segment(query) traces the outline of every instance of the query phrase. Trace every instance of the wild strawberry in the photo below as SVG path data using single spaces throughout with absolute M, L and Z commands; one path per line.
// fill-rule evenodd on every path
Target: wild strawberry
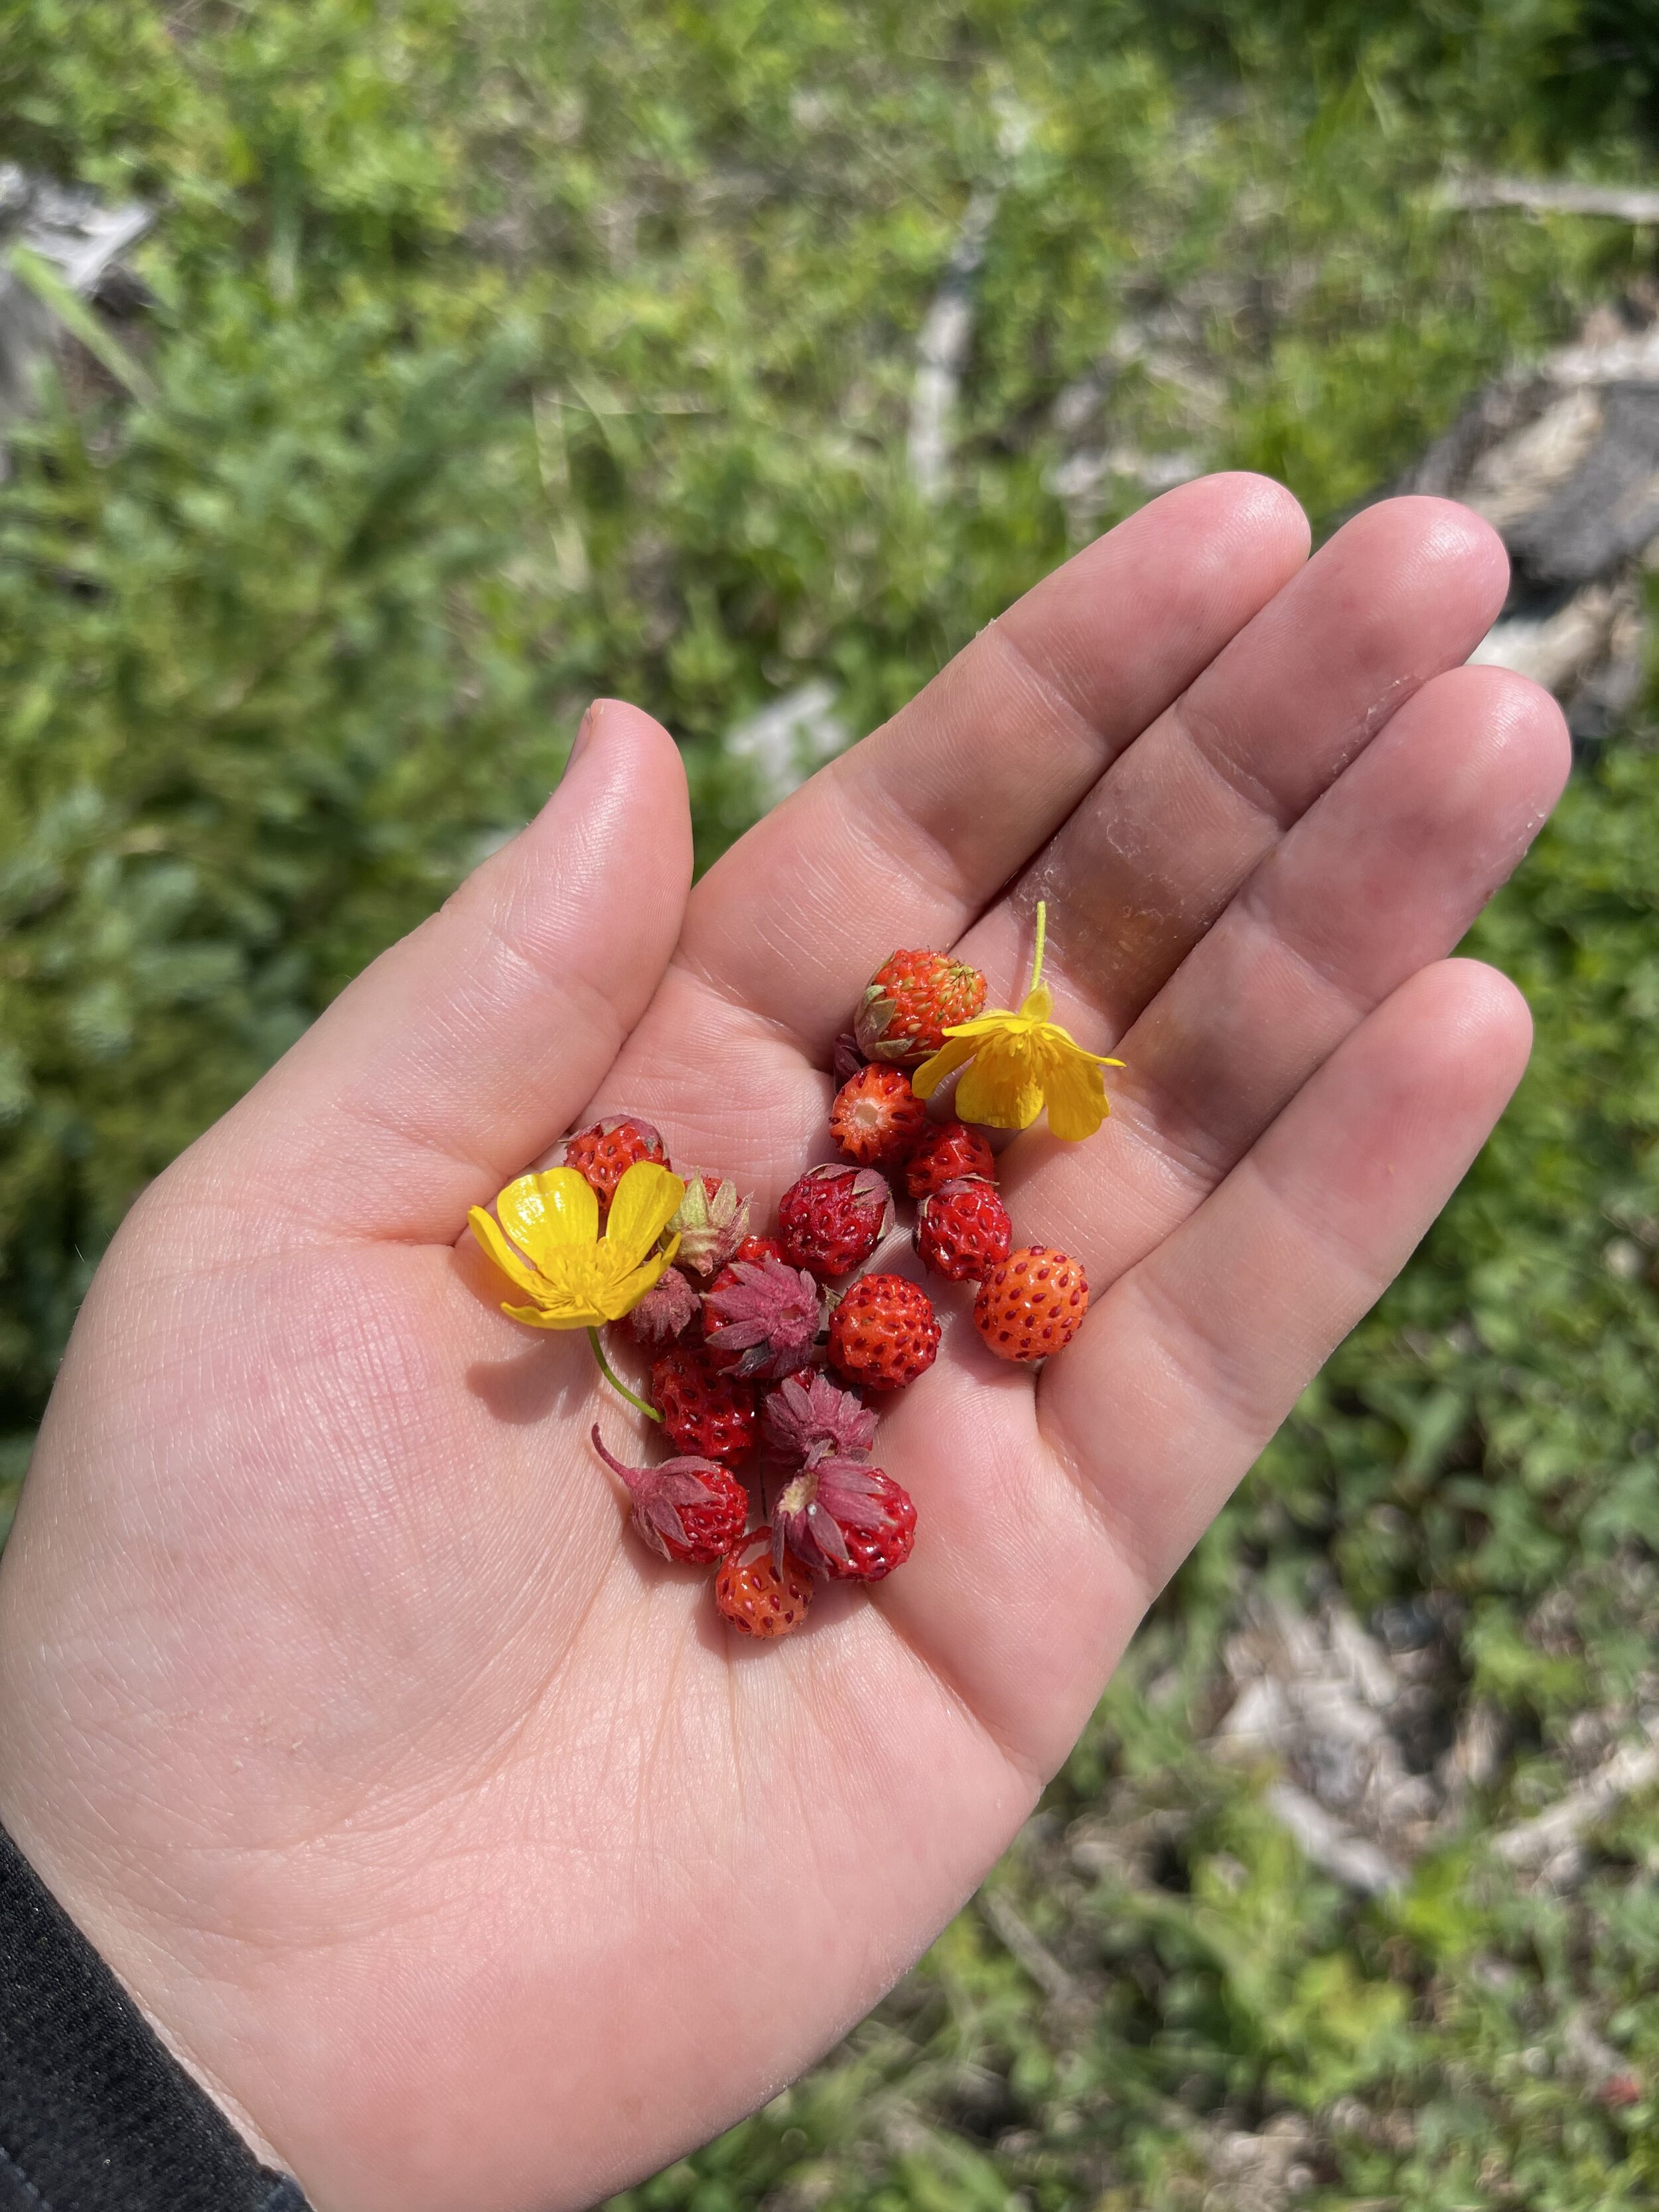
M 904 1488 L 882 1470 L 830 1454 L 805 1467 L 787 1484 L 777 1499 L 773 1518 L 774 1564 L 780 1565 L 792 1553 L 811 1572 L 836 1579 L 875 1582 L 907 1560 L 913 1547 L 916 1519 L 914 1505 Z
M 877 1417 L 850 1392 L 839 1388 L 824 1376 L 815 1373 L 806 1377 L 788 1379 L 768 1396 L 762 1412 L 762 1435 L 769 1449 L 788 1458 L 816 1460 L 833 1452 L 850 1460 L 866 1457 L 876 1431 Z
M 854 1283 L 836 1307 L 830 1321 L 829 1350 L 831 1362 L 847 1377 L 875 1389 L 897 1389 L 909 1384 L 934 1363 L 941 1333 L 928 1295 L 916 1285 L 894 1274 L 870 1274 Z
M 943 1048 L 945 1029 L 974 1019 L 983 1007 L 988 989 L 984 975 L 940 951 L 899 951 L 878 969 L 863 994 L 855 1024 L 856 1042 L 869 1059 L 914 1066 Z
M 741 1538 L 749 1510 L 748 1493 L 728 1469 L 710 1459 L 695 1456 L 675 1457 L 652 1468 L 635 1468 L 620 1462 L 605 1447 L 596 1424 L 592 1442 L 604 1462 L 627 1486 L 632 1504 L 631 1521 L 635 1532 L 647 1545 L 670 1560 L 708 1565 L 725 1557 Z
M 831 1107 L 830 1130 L 841 1150 L 860 1164 L 896 1164 L 907 1158 L 929 1127 L 926 1105 L 915 1093 L 906 1073 L 894 1066 L 872 1064 L 859 1071 L 841 1088 Z
M 955 1178 L 921 1201 L 915 1235 L 916 1249 L 927 1267 L 951 1280 L 981 1279 L 1009 1255 L 1012 1245 L 1012 1219 L 994 1183 L 977 1176 Z
M 727 1553 L 715 1577 L 715 1602 L 720 1613 L 741 1632 L 767 1640 L 785 1635 L 799 1624 L 811 1601 L 811 1582 L 801 1563 L 786 1552 L 780 1565 L 774 1558 L 772 1528 L 764 1525 L 751 1533 Z
M 985 1278 L 975 1299 L 973 1321 L 988 1347 L 1000 1357 L 1023 1361 L 1036 1360 L 1063 1348 L 1076 1334 L 1088 1309 L 1089 1290 L 1083 1267 L 1063 1253 L 1039 1246 L 1016 1249 Z
M 580 1171 L 597 1192 L 602 1205 L 609 1205 L 618 1181 L 629 1167 L 643 1159 L 665 1163 L 667 1152 L 657 1129 L 637 1117 L 613 1115 L 568 1137 L 564 1145 L 562 1164 Z
M 693 1170 L 677 1170 L 687 1187 L 681 1205 L 668 1225 L 668 1233 L 680 1235 L 676 1264 L 702 1276 L 710 1276 L 728 1263 L 749 1234 L 749 1201 L 741 1196 L 735 1182 Z
M 781 1261 L 785 1256 L 781 1247 L 777 1239 L 769 1235 L 751 1235 L 744 1237 L 732 1255 L 733 1261 L 757 1264 L 765 1260 Z
M 983 1133 L 954 1120 L 934 1125 L 916 1146 L 906 1165 L 906 1184 L 911 1198 L 921 1200 L 948 1182 L 972 1175 L 994 1182 L 996 1160 Z
M 680 1449 L 730 1463 L 747 1455 L 754 1442 L 757 1413 L 754 1394 L 745 1382 L 713 1370 L 701 1352 L 688 1346 L 670 1350 L 652 1364 L 650 1399 L 661 1414 L 665 1434 Z
M 717 1370 L 780 1380 L 810 1364 L 822 1321 L 823 1294 L 811 1273 L 769 1258 L 757 1263 L 736 1260 L 718 1276 L 703 1299 L 703 1327 L 709 1358 Z
M 659 1350 L 678 1340 L 697 1316 L 700 1302 L 696 1291 L 678 1267 L 670 1267 L 627 1316 L 634 1340 L 647 1349 Z
M 787 1261 L 822 1275 L 842 1275 L 867 1258 L 893 1224 L 894 1207 L 889 1186 L 881 1175 L 871 1169 L 854 1170 L 826 1164 L 811 1169 L 785 1192 L 779 1204 L 779 1237 Z

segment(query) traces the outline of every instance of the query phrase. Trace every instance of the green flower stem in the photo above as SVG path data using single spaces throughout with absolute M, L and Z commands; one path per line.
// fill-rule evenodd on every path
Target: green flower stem
M 605 1354 L 598 1328 L 590 1327 L 586 1333 L 594 1358 L 604 1376 L 622 1397 L 652 1420 L 661 1423 L 663 1416 L 654 1407 L 629 1389 L 615 1373 Z
M 1029 989 L 1034 991 L 1040 982 L 1046 936 L 1046 901 L 1037 902 L 1036 915 L 1036 938 L 1033 963 Z

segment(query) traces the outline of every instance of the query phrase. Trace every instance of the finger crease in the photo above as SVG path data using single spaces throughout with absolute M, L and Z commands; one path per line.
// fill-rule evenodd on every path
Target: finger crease
M 1121 1124 L 1123 1133 L 1149 1153 L 1158 1166 L 1168 1167 L 1193 1194 L 1188 1212 L 1219 1183 L 1246 1148 L 1244 1142 L 1228 1142 L 1219 1132 L 1208 1131 L 1173 1089 L 1166 1088 L 1136 1067 L 1133 1094 L 1119 1093 L 1113 1106 L 1113 1124 Z
M 1107 752 L 1109 759 L 1123 748 L 1115 744 L 1097 720 L 1085 713 L 1037 663 L 1022 645 L 1006 630 L 1000 617 L 993 621 L 981 635 L 981 640 L 994 638 L 999 647 L 1012 659 L 1038 695 L 1042 703 Z
M 1156 1272 L 1144 1267 L 1119 1279 L 1112 1296 L 1132 1296 L 1149 1316 L 1152 1336 L 1176 1374 L 1197 1399 L 1212 1407 L 1219 1419 L 1244 1441 L 1254 1458 L 1277 1424 L 1265 1418 L 1261 1396 L 1249 1379 L 1250 1363 L 1230 1352 L 1222 1338 L 1202 1324 L 1162 1282 Z M 1238 1312 L 1235 1300 L 1218 1300 L 1230 1316 Z
M 942 919 L 939 927 L 960 927 L 978 911 L 967 872 L 953 855 L 945 840 L 918 815 L 908 809 L 899 794 L 884 787 L 861 793 L 867 815 L 862 834 L 873 836 L 896 878 L 909 891 L 919 879 L 921 890 L 962 921 Z
M 1282 1184 L 1255 1154 L 1241 1164 L 1241 1170 L 1250 1170 L 1268 1200 L 1335 1267 L 1357 1279 L 1364 1287 L 1366 1310 L 1391 1283 L 1397 1270 L 1394 1265 L 1376 1266 L 1356 1238 L 1334 1227 L 1328 1215 L 1316 1213 L 1291 1196 L 1289 1184 Z
M 1356 1024 L 1379 1003 L 1375 994 L 1360 994 L 1342 981 L 1334 964 L 1320 958 L 1310 945 L 1301 942 L 1272 914 L 1268 901 L 1274 896 L 1271 884 L 1260 892 L 1247 885 L 1241 902 L 1242 911 L 1249 925 L 1285 953 L 1301 970 L 1337 1000 L 1341 1009 Z
M 809 1056 L 818 1048 L 818 1041 L 807 1037 L 784 1017 L 764 1012 L 745 1000 L 694 954 L 681 951 L 677 951 L 670 966 L 708 994 L 723 1012 L 746 1024 L 754 1035 L 783 1043 L 793 1052 Z
M 1039 1437 L 1058 1464 L 1083 1510 L 1094 1522 L 1110 1554 L 1129 1580 L 1137 1611 L 1144 1614 L 1161 1591 L 1165 1577 L 1154 1567 L 1149 1547 L 1133 1518 L 1113 1504 L 1103 1484 L 1087 1474 L 1073 1446 L 1044 1417 L 1042 1390 L 1039 1383 L 1036 1416 Z
M 879 1592 L 872 1589 L 871 1596 L 887 1629 L 910 1655 L 913 1660 L 938 1686 L 967 1720 L 1035 1793 L 1042 1790 L 1047 1778 L 1020 1750 L 990 1723 L 945 1661 L 928 1650 L 880 1603 Z
M 1297 817 L 1300 810 L 1286 804 L 1264 780 L 1252 773 L 1222 739 L 1218 726 L 1194 705 L 1190 692 L 1177 699 L 1169 710 L 1177 732 L 1198 759 L 1231 794 L 1271 826 L 1276 839 L 1282 836 Z

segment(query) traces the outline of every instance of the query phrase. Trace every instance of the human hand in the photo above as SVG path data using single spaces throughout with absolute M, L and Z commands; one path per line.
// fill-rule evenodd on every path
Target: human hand
M 325 2212 L 530 2212 L 586 2204 L 719 2130 L 798 2072 L 869 2008 L 984 1875 L 1076 1737 L 1136 1622 L 1325 1357 L 1399 1267 L 1480 1146 L 1525 1063 L 1527 1012 L 1503 978 L 1446 955 L 1542 822 L 1568 764 L 1559 714 L 1534 686 L 1462 662 L 1504 597 L 1502 549 L 1463 511 L 1415 499 L 1363 514 L 1308 566 L 1304 519 L 1278 487 L 1234 476 L 1170 493 L 1055 574 L 978 638 L 896 721 L 830 766 L 741 842 L 686 901 L 690 849 L 678 757 L 647 716 L 608 702 L 539 819 L 345 993 L 279 1066 L 139 1200 L 93 1285 L 49 1412 L 0 1582 L 0 1818 L 166 2036 Z M 781 1646 L 744 1646 L 714 1615 L 706 1577 L 643 1554 L 586 1440 L 597 1416 L 614 1446 L 634 1425 L 574 1337 L 530 1337 L 499 1314 L 503 1286 L 464 1233 L 466 1213 L 593 1112 L 636 1110 L 662 1128 L 673 1158 L 729 1172 L 767 1209 L 826 1145 L 829 1049 L 865 979 L 895 945 L 959 945 L 1003 1001 L 1018 994 L 1041 895 L 1058 1020 L 1124 1061 L 1106 1130 L 1074 1148 L 1032 1128 L 1000 1162 L 1018 1233 L 1083 1260 L 1095 1302 L 1076 1344 L 1039 1375 L 993 1359 L 949 1296 L 938 1364 L 884 1414 L 877 1455 L 917 1501 L 915 1558 L 878 1589 L 821 1588 L 805 1627 Z

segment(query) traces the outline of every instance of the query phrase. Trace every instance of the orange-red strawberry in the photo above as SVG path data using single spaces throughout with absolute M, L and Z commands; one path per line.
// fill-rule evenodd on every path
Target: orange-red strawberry
M 915 1238 L 917 1252 L 927 1268 L 951 1280 L 981 1279 L 1008 1255 L 1012 1247 L 1012 1220 L 995 1186 L 984 1178 L 975 1176 L 953 1179 L 920 1202 Z
M 958 1121 L 953 1120 L 933 1126 L 911 1154 L 906 1167 L 906 1185 L 911 1198 L 921 1200 L 953 1179 L 971 1176 L 995 1181 L 995 1159 L 985 1135 Z
M 1083 1267 L 1060 1251 L 1039 1246 L 1016 1249 L 986 1277 L 975 1300 L 974 1322 L 988 1347 L 1000 1357 L 1021 1361 L 1036 1361 L 1063 1348 L 1074 1337 L 1087 1311 L 1089 1290 Z
M 921 1287 L 897 1275 L 878 1273 L 859 1278 L 837 1304 L 830 1322 L 829 1347 L 830 1361 L 846 1377 L 874 1389 L 897 1389 L 912 1382 L 934 1362 L 941 1334 L 931 1300 Z
M 775 1238 L 769 1235 L 750 1235 L 744 1239 L 732 1255 L 732 1261 L 757 1264 L 766 1260 L 782 1260 L 784 1256 L 782 1247 Z
M 811 1170 L 785 1192 L 779 1204 L 779 1238 L 787 1261 L 817 1274 L 836 1276 L 846 1273 L 868 1257 L 893 1224 L 894 1206 L 889 1185 L 877 1170 L 824 1164 Z
M 728 1463 L 744 1457 L 754 1443 L 757 1416 L 754 1392 L 745 1382 L 713 1371 L 700 1351 L 678 1346 L 653 1362 L 650 1397 L 662 1416 L 665 1434 L 682 1450 Z
M 986 979 L 981 972 L 939 951 L 897 951 L 878 969 L 864 993 L 855 1021 L 856 1043 L 869 1059 L 913 1066 L 942 1048 L 945 1029 L 975 1018 L 983 1007 L 987 994 Z
M 907 1158 L 929 1127 L 926 1105 L 913 1091 L 908 1074 L 895 1066 L 872 1063 L 852 1076 L 838 1092 L 830 1109 L 830 1130 L 841 1150 L 861 1165 L 897 1164 Z
M 801 1563 L 786 1552 L 780 1567 L 773 1557 L 773 1530 L 764 1525 L 752 1532 L 726 1554 L 715 1577 L 715 1602 L 720 1613 L 743 1633 L 769 1640 L 787 1633 L 804 1619 L 811 1595 L 811 1582 Z
M 748 1492 L 726 1468 L 707 1457 L 681 1456 L 649 1468 L 627 1466 L 606 1449 L 596 1424 L 591 1437 L 598 1454 L 629 1488 L 632 1506 L 631 1522 L 640 1539 L 663 1556 L 677 1561 L 706 1565 L 724 1558 L 741 1538 L 749 1510 Z
M 783 1564 L 793 1555 L 812 1573 L 841 1580 L 879 1581 L 908 1558 L 914 1543 L 917 1515 L 906 1491 L 884 1471 L 832 1453 L 811 1460 L 783 1486 L 773 1514 L 774 1565 Z
M 564 1145 L 562 1164 L 577 1170 L 590 1182 L 603 1205 L 608 1206 L 623 1172 L 641 1160 L 667 1162 L 664 1140 L 654 1127 L 637 1117 L 613 1115 L 570 1136 Z

